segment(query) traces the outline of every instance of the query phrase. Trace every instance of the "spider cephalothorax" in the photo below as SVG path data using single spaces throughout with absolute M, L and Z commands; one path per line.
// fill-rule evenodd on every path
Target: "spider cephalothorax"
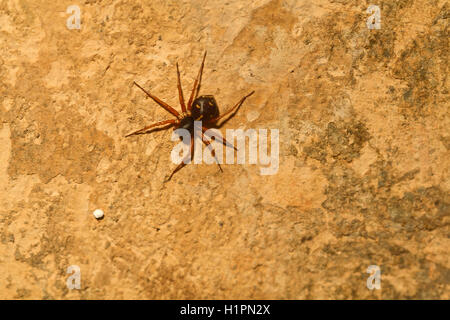
M 194 119 L 203 121 L 207 122 L 219 116 L 219 111 L 216 100 L 215 100 L 214 96 L 210 95 L 204 95 L 199 97 L 194 100 L 191 113 Z
M 204 95 L 195 99 L 192 105 L 192 109 L 181 114 L 181 118 L 179 122 L 178 127 L 174 125 L 174 129 L 178 128 L 182 128 L 188 130 L 192 135 L 194 128 L 194 121 L 198 121 L 207 122 L 214 118 L 219 117 L 219 110 L 214 96 L 210 95 Z
M 254 91 L 245 96 L 234 106 L 222 115 L 220 115 L 217 103 L 213 95 L 203 95 L 197 98 L 198 94 L 206 55 L 205 51 L 199 72 L 196 79 L 187 105 L 185 103 L 181 85 L 179 68 L 177 62 L 177 81 L 179 97 L 182 113 L 180 113 L 166 103 L 155 96 L 148 92 L 135 82 L 134 83 L 152 99 L 167 111 L 177 118 L 158 122 L 126 135 L 126 137 L 139 134 L 150 133 L 152 128 L 168 126 L 175 129 L 182 128 L 187 130 L 191 133 L 190 154 L 191 162 L 194 155 L 194 121 L 202 121 L 202 134 L 211 127 L 217 126 L 218 121 L 225 116 L 237 111 L 247 97 L 252 95 Z M 167 180 L 170 180 L 174 174 L 186 165 L 188 159 L 184 159 L 175 169 Z M 228 147 L 232 146 L 223 137 L 221 143 Z M 201 139 L 206 146 L 209 146 L 210 142 L 205 140 Z M 220 164 L 217 162 L 221 171 Z

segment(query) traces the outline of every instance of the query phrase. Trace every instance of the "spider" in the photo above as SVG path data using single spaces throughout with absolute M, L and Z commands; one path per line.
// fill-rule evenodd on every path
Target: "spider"
M 203 95 L 198 97 L 204 64 L 206 56 L 206 51 L 203 56 L 203 59 L 189 99 L 187 105 L 185 103 L 181 83 L 178 63 L 176 63 L 177 75 L 177 83 L 179 99 L 182 112 L 181 114 L 169 105 L 147 91 L 134 81 L 134 85 L 141 89 L 144 93 L 176 118 L 157 122 L 124 136 L 127 137 L 140 134 L 150 133 L 154 130 L 165 130 L 171 127 L 175 130 L 179 128 L 187 129 L 191 133 L 190 152 L 174 170 L 166 181 L 170 181 L 174 174 L 184 167 L 188 162 L 193 160 L 194 154 L 194 121 L 202 121 L 202 135 L 201 140 L 208 148 L 211 142 L 203 140 L 203 135 L 208 128 L 220 127 L 233 116 L 248 97 L 252 95 L 255 91 L 251 92 L 239 100 L 234 106 L 224 113 L 220 115 L 216 100 L 213 95 Z M 229 143 L 222 136 L 221 143 L 227 147 L 232 147 L 236 150 L 238 149 Z M 231 114 L 231 116 L 218 126 L 218 121 Z M 223 171 L 216 157 L 217 163 L 221 172 Z M 215 157 L 214 151 L 213 156 Z

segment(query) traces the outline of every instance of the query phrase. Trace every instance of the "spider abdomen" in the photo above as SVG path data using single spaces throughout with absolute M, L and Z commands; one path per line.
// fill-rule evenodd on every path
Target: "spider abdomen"
M 214 96 L 210 95 L 204 95 L 195 99 L 192 105 L 191 113 L 193 118 L 197 121 L 206 121 L 210 120 L 219 116 L 219 111 L 216 100 L 215 100 Z
M 187 116 L 183 118 L 182 118 L 178 126 L 178 128 L 186 129 L 187 130 L 191 132 L 193 131 L 194 127 L 194 118 L 191 116 Z

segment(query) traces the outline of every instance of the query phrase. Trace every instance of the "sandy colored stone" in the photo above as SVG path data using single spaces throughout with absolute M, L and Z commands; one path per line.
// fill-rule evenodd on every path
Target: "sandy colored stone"
M 450 220 L 448 54 L 448 2 L 439 0 L 380 1 L 381 30 L 368 30 L 366 9 L 373 2 L 320 0 L 196 1 L 21 1 L 9 0 L 0 2 L 0 299 L 450 299 L 449 224 Z M 280 166 L 276 175 L 260 176 L 259 165 L 224 165 L 222 174 L 215 165 L 188 165 L 168 183 L 163 182 L 175 167 L 169 157 L 174 144 L 169 130 L 124 139 L 125 134 L 171 116 L 144 95 L 132 82 L 137 82 L 179 110 L 175 63 L 179 62 L 185 96 L 189 94 L 204 51 L 208 51 L 200 93 L 214 95 L 222 112 L 237 102 L 243 95 L 256 90 L 224 128 L 280 130 Z M 68 30 L 66 7 L 75 4 L 81 8 L 81 30 Z M 381 290 L 369 290 L 366 286 L 368 265 L 381 266 Z M 81 290 L 68 290 L 66 269 L 73 264 L 81 268 Z M 98 208 L 106 215 L 97 221 L 91 213 Z

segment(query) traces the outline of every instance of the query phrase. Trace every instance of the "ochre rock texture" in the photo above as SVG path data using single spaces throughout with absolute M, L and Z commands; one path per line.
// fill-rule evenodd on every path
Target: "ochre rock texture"
M 0 6 L 0 298 L 25 299 L 449 299 L 450 144 L 448 30 L 449 4 L 443 0 L 385 0 L 374 2 L 356 0 L 152 1 L 121 0 L 37 1 L 1 0 Z M 172 129 L 124 138 L 127 133 L 172 116 L 133 85 L 133 80 L 180 111 L 175 72 L 178 61 L 187 101 L 205 49 L 207 53 L 200 94 L 214 94 L 222 113 L 251 91 L 256 90 L 222 129 L 279 129 L 279 171 L 273 175 L 260 175 L 261 164 L 222 164 L 223 174 L 215 164 L 189 164 L 164 183 L 176 166 L 170 156 L 177 141 L 171 141 Z M 381 271 L 381 289 L 368 290 L 368 266 L 377 265 Z M 366 22 L 371 14 L 366 12 L 371 3 L 380 7 L 381 29 L 369 29 Z M 81 11 L 81 29 L 68 29 L 69 5 L 77 5 Z M 69 289 L 67 268 L 79 265 L 81 276 L 80 289 Z M 98 221 L 91 213 L 96 209 L 104 210 L 104 218 Z

